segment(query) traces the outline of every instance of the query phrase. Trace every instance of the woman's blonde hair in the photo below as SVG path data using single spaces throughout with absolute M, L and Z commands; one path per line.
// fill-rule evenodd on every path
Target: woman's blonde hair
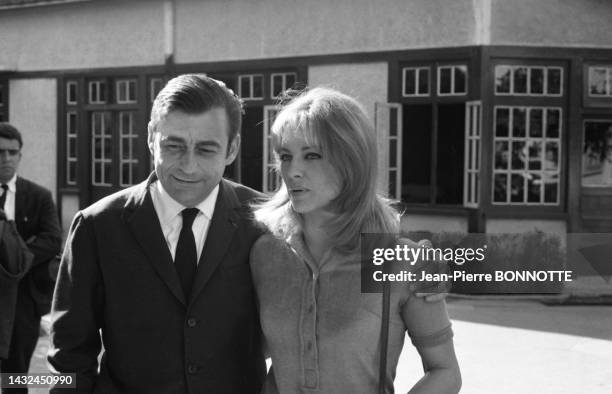
M 318 87 L 300 93 L 281 109 L 271 128 L 273 148 L 276 154 L 278 172 L 279 164 L 277 151 L 285 139 L 297 134 L 303 135 L 309 145 L 317 146 L 321 149 L 323 157 L 327 159 L 336 171 L 341 182 L 339 195 L 330 203 L 330 210 L 338 214 L 326 225 L 334 244 L 339 251 L 352 252 L 359 246 L 360 233 L 397 233 L 399 229 L 399 213 L 390 206 L 388 200 L 377 194 L 377 144 L 373 128 L 363 108 L 355 99 L 330 88 Z M 285 238 L 301 226 L 301 217 L 292 209 L 286 186 L 283 181 L 281 187 L 269 201 L 255 207 L 255 218 L 277 236 Z

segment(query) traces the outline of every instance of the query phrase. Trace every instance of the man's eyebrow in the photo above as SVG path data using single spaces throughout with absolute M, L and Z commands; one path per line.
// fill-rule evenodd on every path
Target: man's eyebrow
M 175 136 L 163 136 L 162 139 L 163 141 L 172 142 L 176 142 L 185 144 L 187 142 L 183 138 Z

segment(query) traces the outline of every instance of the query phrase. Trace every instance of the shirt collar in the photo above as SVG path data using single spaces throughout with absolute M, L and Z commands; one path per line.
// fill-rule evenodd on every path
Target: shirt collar
M 172 198 L 163 187 L 160 181 L 158 179 L 150 186 L 159 198 L 158 197 L 160 213 L 158 213 L 162 222 L 169 222 L 179 215 L 183 209 L 187 208 Z M 208 220 L 211 220 L 214 212 L 214 209 L 219 191 L 219 185 L 217 185 L 202 202 L 195 206 Z
M 16 182 L 17 176 L 16 174 L 6 183 L 8 186 L 8 190 L 14 193 L 16 192 Z

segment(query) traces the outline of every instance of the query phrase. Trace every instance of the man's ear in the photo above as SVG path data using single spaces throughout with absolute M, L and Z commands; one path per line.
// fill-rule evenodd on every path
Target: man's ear
M 148 131 L 147 142 L 149 150 L 151 154 L 154 154 L 154 150 L 155 134 L 155 130 L 154 132 L 149 124 Z
M 229 145 L 227 155 L 225 160 L 226 166 L 229 165 L 234 161 L 238 154 L 240 149 L 241 142 L 241 138 L 240 134 L 237 134 Z

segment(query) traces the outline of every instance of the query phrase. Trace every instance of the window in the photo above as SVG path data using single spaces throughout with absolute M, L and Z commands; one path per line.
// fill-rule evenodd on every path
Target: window
M 66 167 L 66 172 L 65 177 L 67 185 L 77 185 L 77 157 L 78 115 L 76 111 L 69 111 L 66 115 Z
M 463 65 L 453 65 L 451 66 L 438 66 L 438 77 L 437 81 L 438 85 L 438 95 L 442 96 L 461 95 L 467 95 L 467 66 Z
M 161 78 L 151 78 L 150 81 L 150 94 L 149 99 L 151 103 L 153 103 L 158 94 L 161 90 L 163 87 L 163 79 Z
M 430 92 L 430 67 L 407 67 L 403 68 L 402 83 L 403 88 L 402 93 L 403 97 L 420 96 L 429 96 Z
M 77 93 L 77 82 L 75 81 L 68 81 L 66 84 L 66 104 L 70 105 L 74 105 L 78 104 Z
M 113 154 L 113 142 L 111 124 L 111 112 L 100 112 L 96 111 L 91 113 L 91 143 L 92 171 L 91 176 L 92 184 L 98 186 L 112 186 Z
M 138 142 L 137 140 L 138 136 L 134 131 L 134 124 L 135 112 L 131 111 L 121 111 L 119 114 L 119 155 L 120 161 L 119 165 L 120 169 L 119 175 L 120 179 L 119 183 L 121 187 L 129 186 L 134 184 L 136 180 L 135 168 L 138 164 L 138 160 L 135 154 L 135 146 Z
M 272 73 L 271 76 L 271 98 L 275 98 L 287 89 L 292 88 L 295 84 L 297 80 L 297 73 Z
M 593 187 L 612 187 L 612 120 L 588 120 L 584 122 L 584 136 L 582 156 L 582 186 Z
M 519 65 L 497 65 L 495 68 L 495 95 L 502 95 L 529 96 L 561 96 L 563 93 L 562 89 L 563 71 L 562 67 L 535 66 Z
M 480 180 L 479 179 L 480 164 L 481 110 L 481 102 L 476 101 L 466 103 L 465 157 L 464 170 L 464 206 L 478 207 L 479 203 Z
M 271 127 L 274 121 L 274 119 L 280 110 L 278 106 L 274 105 L 264 106 L 264 121 L 263 144 L 263 192 L 270 194 L 278 190 L 281 184 L 280 174 L 276 169 L 276 161 L 275 154 L 272 148 L 271 137 Z
M 560 201 L 560 183 L 562 119 L 562 109 L 557 107 L 495 106 L 494 113 L 494 145 L 493 168 L 493 204 L 540 204 L 557 205 Z
M 5 121 L 7 121 L 8 117 L 6 114 L 6 106 L 5 104 L 7 100 L 5 98 L 6 91 L 5 86 L 8 86 L 3 82 L 5 81 L 0 81 L 0 122 Z
M 107 94 L 106 89 L 106 81 L 90 81 L 88 85 L 89 99 L 89 104 L 102 104 L 106 103 L 106 98 Z
M 240 75 L 238 80 L 239 92 L 240 97 L 246 100 L 259 100 L 263 99 L 263 74 L 250 74 L 248 75 Z
M 136 80 L 130 79 L 132 80 L 116 80 L 116 102 L 119 104 L 125 104 L 136 103 Z

